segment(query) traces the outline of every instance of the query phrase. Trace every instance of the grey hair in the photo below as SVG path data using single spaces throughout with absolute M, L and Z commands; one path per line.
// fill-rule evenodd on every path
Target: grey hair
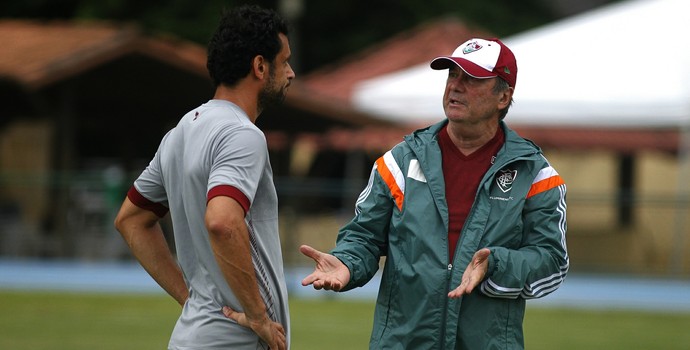
M 492 92 L 495 94 L 499 94 L 506 91 L 510 88 L 509 84 L 503 79 L 499 77 L 497 77 L 496 82 L 493 88 Z M 507 107 L 501 110 L 500 112 L 500 116 L 499 120 L 503 120 L 507 114 L 514 101 L 513 100 L 511 96 L 511 99 Z

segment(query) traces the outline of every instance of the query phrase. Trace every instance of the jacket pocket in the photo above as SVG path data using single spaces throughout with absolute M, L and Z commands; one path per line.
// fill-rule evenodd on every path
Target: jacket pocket
M 370 348 L 374 349 L 379 348 L 382 339 L 390 326 L 391 318 L 391 310 L 395 308 L 395 305 L 390 305 L 396 302 L 392 292 L 397 289 L 397 281 L 399 277 L 399 272 L 393 268 L 391 268 L 391 274 L 384 274 L 390 276 L 382 281 L 378 295 L 374 317 L 373 325 L 373 329 L 370 341 Z

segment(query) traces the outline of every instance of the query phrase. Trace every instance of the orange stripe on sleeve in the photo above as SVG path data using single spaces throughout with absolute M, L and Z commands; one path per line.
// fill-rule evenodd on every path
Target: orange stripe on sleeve
M 540 193 L 550 190 L 566 183 L 564 181 L 560 176 L 557 174 L 547 178 L 534 183 L 532 185 L 526 197 L 529 198 Z
M 402 206 L 404 197 L 403 193 L 397 184 L 393 175 L 387 166 L 382 156 L 376 162 L 377 166 L 377 170 L 380 175 L 389 188 L 392 195 L 399 210 L 402 210 Z

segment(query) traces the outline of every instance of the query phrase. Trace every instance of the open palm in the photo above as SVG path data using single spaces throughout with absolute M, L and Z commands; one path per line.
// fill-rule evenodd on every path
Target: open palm
M 311 285 L 318 290 L 322 289 L 338 291 L 346 286 L 350 279 L 350 271 L 339 259 L 332 255 L 317 250 L 307 245 L 303 245 L 299 248 L 301 253 L 315 261 L 316 265 L 315 270 L 301 281 L 303 286 Z

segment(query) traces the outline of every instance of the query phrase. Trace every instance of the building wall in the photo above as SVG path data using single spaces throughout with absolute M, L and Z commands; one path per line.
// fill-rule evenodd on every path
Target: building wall
M 690 212 L 689 205 L 678 199 L 678 161 L 675 155 L 652 151 L 637 153 L 634 173 L 636 198 L 631 225 L 621 225 L 617 216 L 618 154 L 602 151 L 552 151 L 547 153 L 547 157 L 565 180 L 568 187 L 568 242 L 573 270 L 592 272 L 623 272 L 653 274 L 690 274 L 690 239 L 686 236 L 690 229 L 690 221 L 686 218 Z
M 50 162 L 52 133 L 51 124 L 44 120 L 23 120 L 10 124 L 0 132 L 0 166 L 4 178 L 11 181 L 3 184 L 0 195 L 2 199 L 16 201 L 22 208 L 24 212 L 24 219 L 31 221 L 41 217 L 45 209 Z
M 651 151 L 637 153 L 634 171 L 636 198 L 631 225 L 621 225 L 617 218 L 618 154 L 603 150 L 570 151 L 560 150 L 547 150 L 546 155 L 565 180 L 568 187 L 568 243 L 573 271 L 592 272 L 618 272 L 663 275 L 672 274 L 690 275 L 690 222 L 688 218 L 690 204 L 678 198 L 680 179 L 676 155 Z M 0 200 L 3 210 L 0 214 L 0 254 L 30 255 L 50 250 L 50 246 L 58 243 L 45 241 L 42 225 L 47 213 L 53 184 L 50 166 L 52 135 L 50 122 L 43 120 L 22 120 L 6 126 L 0 131 Z M 334 243 L 338 227 L 351 218 L 350 202 L 344 210 L 315 214 L 287 209 L 282 214 L 281 224 L 288 264 L 304 264 L 296 248 L 301 244 L 311 244 L 322 250 L 329 250 Z M 112 228 L 108 220 L 96 220 L 102 227 L 83 225 L 72 226 L 77 242 L 87 241 L 83 237 L 106 237 L 109 243 L 116 234 L 102 234 Z M 318 202 L 327 197 L 313 199 Z
M 46 212 L 50 190 L 50 165 L 52 132 L 51 123 L 45 120 L 22 120 L 6 125 L 0 132 L 0 254 L 18 255 L 33 253 L 40 244 L 40 236 L 41 224 Z

